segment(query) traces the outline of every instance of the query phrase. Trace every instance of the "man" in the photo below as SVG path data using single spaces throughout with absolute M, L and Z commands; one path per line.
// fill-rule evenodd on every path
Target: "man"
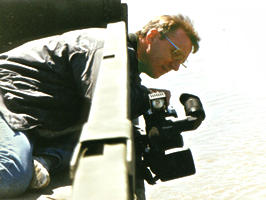
M 69 164 L 72 151 L 77 141 L 83 123 L 87 121 L 93 90 L 104 43 L 105 29 L 84 29 L 27 43 L 6 53 L 0 54 L 0 134 L 0 181 L 0 193 L 0 197 L 9 197 L 21 194 L 28 189 L 42 189 L 49 184 L 51 175 Z M 153 78 L 157 78 L 171 70 L 178 70 L 179 66 L 184 63 L 191 51 L 195 53 L 198 49 L 199 38 L 188 18 L 180 16 L 162 16 L 150 22 L 140 31 L 135 35 L 130 35 L 128 43 L 128 53 L 130 61 L 131 111 L 130 117 L 134 119 L 147 111 L 148 107 L 147 95 L 151 91 L 142 85 L 138 74 L 143 72 Z
M 135 80 L 139 79 L 139 86 L 141 81 L 138 76 L 142 72 L 155 79 L 172 70 L 178 71 L 180 65 L 184 65 L 184 63 L 191 52 L 196 53 L 199 48 L 199 43 L 200 39 L 193 26 L 189 18 L 186 18 L 181 15 L 175 16 L 163 15 L 147 23 L 140 32 L 139 30 L 136 34 L 131 34 L 129 38 L 129 46 L 134 48 L 133 52 L 129 50 L 130 61 L 135 60 L 132 58 L 136 57 L 137 59 L 138 71 L 135 67 L 130 69 L 137 71 L 137 78 Z M 132 95 L 131 102 L 134 106 L 132 117 L 133 118 L 143 114 L 143 108 L 148 105 L 140 105 L 139 101 L 144 103 L 148 101 L 142 101 L 137 97 L 142 97 L 140 93 L 137 95 Z M 167 93 L 168 100 L 169 102 L 170 95 L 169 91 L 163 90 Z M 142 93 L 145 93 L 145 89 L 142 88 Z M 136 65 L 136 63 L 131 63 L 131 65 Z M 139 89 L 133 93 L 138 93 Z M 131 74 L 136 74 L 136 73 L 131 72 Z M 132 76 L 130 80 L 134 79 Z M 151 89 L 148 91 L 155 91 Z

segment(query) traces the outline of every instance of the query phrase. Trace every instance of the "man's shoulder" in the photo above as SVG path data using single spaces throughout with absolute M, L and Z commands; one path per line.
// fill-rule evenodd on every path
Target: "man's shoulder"
M 128 36 L 128 47 L 131 48 L 131 49 L 136 51 L 137 49 L 137 35 L 133 33 L 129 33 Z
M 13 49 L 8 52 L 2 53 L 9 55 L 24 55 L 28 53 L 37 52 L 42 52 L 46 49 L 51 51 L 68 48 L 70 52 L 76 50 L 74 51 L 78 51 L 82 50 L 86 51 L 98 48 L 103 46 L 104 41 L 106 33 L 106 29 L 102 28 L 88 28 L 84 29 L 76 30 L 66 32 L 61 34 L 51 36 L 37 39 L 27 42 Z
M 59 35 L 57 36 L 63 38 L 67 40 L 67 39 L 72 40 L 70 39 L 74 40 L 78 38 L 88 38 L 98 40 L 104 40 L 107 32 L 105 28 L 88 28 L 84 29 L 75 30 L 67 32 L 66 32 L 61 35 Z
M 87 29 L 82 29 L 65 32 L 61 34 L 56 35 L 44 38 L 42 38 L 36 41 L 36 42 L 45 43 L 49 43 L 56 42 L 68 45 L 72 45 L 74 46 L 79 45 L 83 46 L 82 45 L 88 46 L 87 45 L 91 46 L 93 45 L 89 45 L 96 41 L 104 41 L 104 40 L 106 36 L 106 29 L 102 28 L 85 28 Z

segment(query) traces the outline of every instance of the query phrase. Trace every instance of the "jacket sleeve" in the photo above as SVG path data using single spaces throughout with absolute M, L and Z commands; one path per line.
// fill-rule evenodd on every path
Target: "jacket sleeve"
M 149 108 L 149 101 L 148 97 L 149 91 L 145 86 L 141 85 L 139 85 L 131 84 L 130 93 L 130 119 L 134 119 L 144 114 Z

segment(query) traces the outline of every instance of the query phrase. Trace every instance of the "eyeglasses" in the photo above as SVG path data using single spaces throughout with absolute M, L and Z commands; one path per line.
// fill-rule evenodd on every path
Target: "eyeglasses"
M 165 35 L 163 33 L 163 36 L 166 37 L 164 38 L 168 40 L 171 45 L 175 47 L 175 49 L 176 50 L 172 51 L 173 57 L 175 57 L 175 59 L 181 61 L 181 62 L 180 64 L 186 68 L 188 67 L 183 63 L 186 61 L 182 62 L 184 59 L 184 54 L 182 50 L 175 44 Z

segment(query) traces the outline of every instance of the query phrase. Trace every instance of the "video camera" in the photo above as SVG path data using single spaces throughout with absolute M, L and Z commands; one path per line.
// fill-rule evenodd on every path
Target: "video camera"
M 177 120 L 177 112 L 172 108 L 167 106 L 166 100 L 166 96 L 164 92 L 149 93 L 150 108 L 144 116 L 146 127 L 146 135 L 142 135 L 142 143 L 141 164 L 142 170 L 145 169 L 144 176 L 148 183 L 155 184 L 157 180 L 166 181 L 190 175 L 196 172 L 192 154 L 190 149 L 183 150 L 170 153 L 166 153 L 167 150 L 182 148 L 184 144 L 181 132 L 186 131 L 195 130 L 205 118 L 205 113 L 201 101 L 197 96 L 189 94 L 182 94 L 180 97 L 180 101 L 183 105 L 186 113 L 186 118 L 182 120 Z M 150 173 L 149 169 L 150 169 L 155 176 Z

